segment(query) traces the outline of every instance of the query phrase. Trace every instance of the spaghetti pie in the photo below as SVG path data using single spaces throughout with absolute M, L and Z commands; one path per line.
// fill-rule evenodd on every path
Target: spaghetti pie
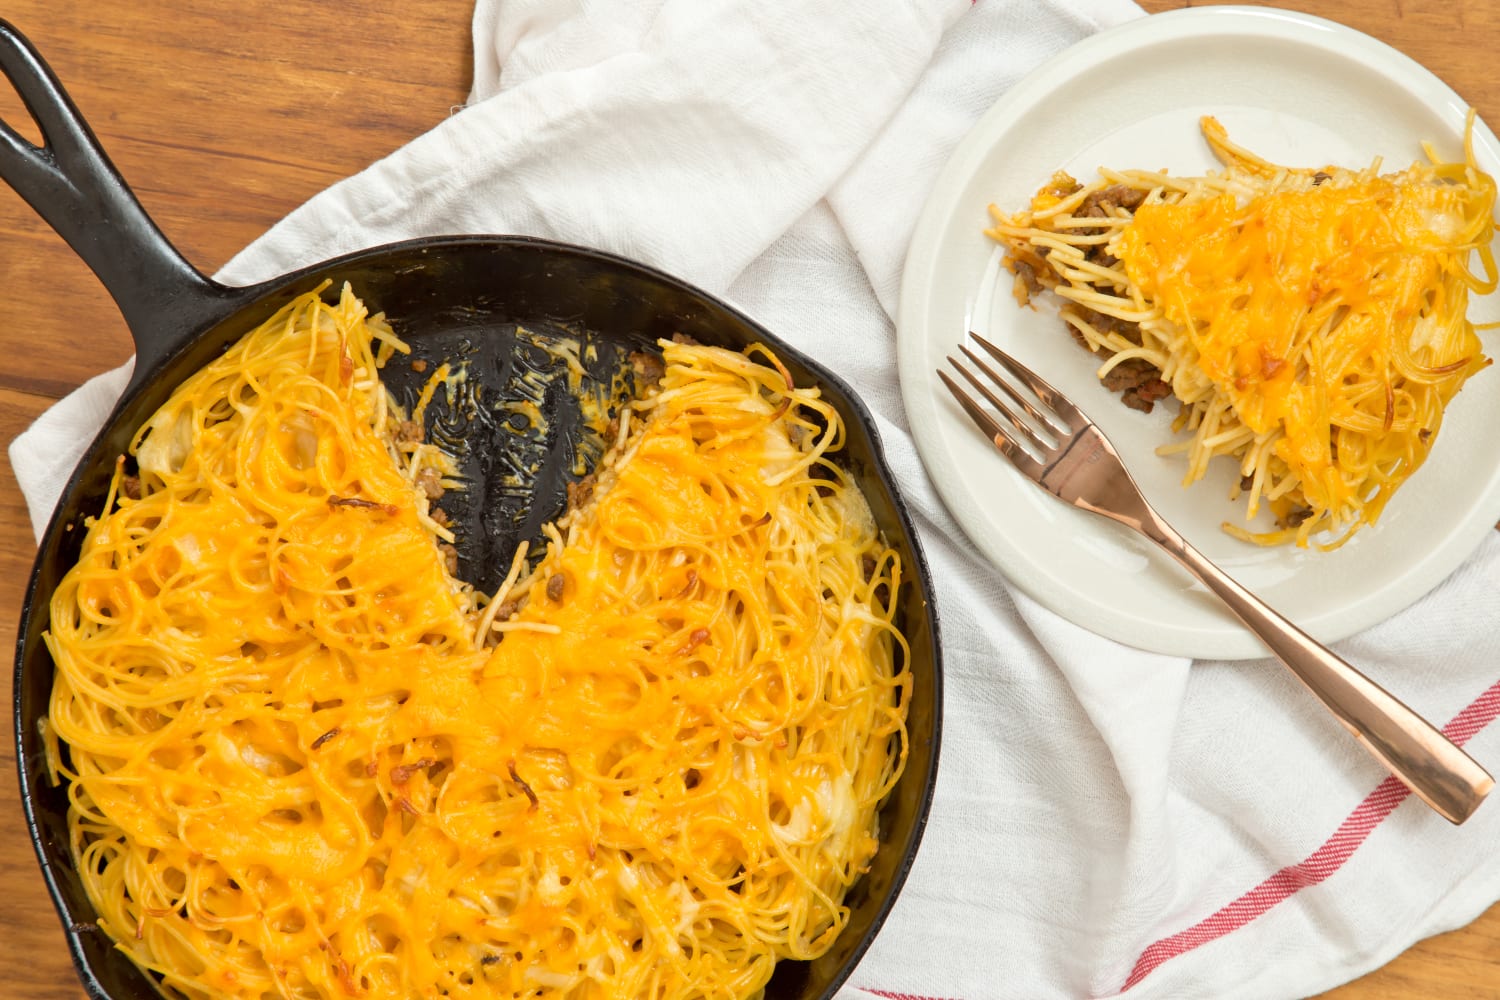
M 1425 460 L 1441 426 L 1444 408 L 1470 376 L 1490 363 L 1466 314 L 1470 293 L 1487 294 L 1497 287 L 1492 250 L 1495 182 L 1475 165 L 1470 130 L 1464 163 L 1446 163 L 1434 156 L 1399 173 L 1381 174 L 1379 161 L 1362 170 L 1279 167 L 1233 144 L 1217 120 L 1204 118 L 1203 135 L 1226 169 L 1201 177 L 1175 177 L 1162 172 L 1105 169 L 1087 186 L 1059 173 L 1019 214 L 992 209 L 992 237 L 1004 244 L 1022 304 L 1045 287 L 1064 299 L 1062 317 L 1085 346 L 1106 356 L 1098 375 L 1139 410 L 1170 394 L 1182 404 L 1174 426 L 1190 438 L 1159 451 L 1187 453 L 1186 484 L 1202 478 L 1213 456 L 1227 456 L 1239 465 L 1248 521 L 1267 503 L 1278 526 L 1262 533 L 1226 523 L 1230 533 L 1258 543 L 1337 546 L 1377 518 L 1393 493 Z
M 840 416 L 812 389 L 795 386 L 771 354 L 667 342 L 660 386 L 627 407 L 593 489 L 547 535 L 533 566 L 520 553 L 503 588 L 488 599 L 451 577 L 436 544 L 445 534 L 417 481 L 443 458 L 391 432 L 400 420 L 379 383 L 376 354 L 405 346 L 346 289 L 337 306 L 310 295 L 297 300 L 181 386 L 133 442 L 140 481 L 118 475 L 104 512 L 90 524 L 80 559 L 52 597 L 49 644 L 57 669 L 47 729 L 56 776 L 69 784 L 72 848 L 102 929 L 172 997 L 217 998 L 757 997 L 778 961 L 823 954 L 848 920 L 844 897 L 877 850 L 877 810 L 905 761 L 905 641 L 893 620 L 904 567 L 877 531 L 861 494 L 829 456 L 842 444 Z

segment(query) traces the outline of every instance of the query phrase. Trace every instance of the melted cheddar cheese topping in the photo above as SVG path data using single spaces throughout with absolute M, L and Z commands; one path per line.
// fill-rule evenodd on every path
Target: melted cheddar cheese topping
M 140 489 L 116 495 L 90 527 L 79 562 L 54 595 L 48 644 L 58 665 L 48 726 L 59 776 L 70 784 L 72 845 L 102 929 L 171 996 L 252 998 L 757 997 L 779 959 L 808 959 L 827 951 L 849 916 L 843 898 L 878 848 L 877 810 L 905 761 L 903 638 L 892 622 L 902 565 L 880 538 L 860 493 L 827 455 L 841 444 L 839 417 L 813 390 L 794 387 L 773 357 L 668 343 L 658 391 L 632 404 L 591 501 L 548 528 L 544 554 L 487 602 L 446 573 L 411 456 L 394 455 L 372 344 L 400 344 L 347 290 L 336 307 L 307 295 L 182 385 L 136 440 Z
M 1379 427 L 1399 435 L 1425 416 L 1393 392 L 1405 369 L 1478 368 L 1483 360 L 1477 336 L 1467 327 L 1439 340 L 1430 328 L 1447 313 L 1445 298 L 1464 295 L 1464 286 L 1447 281 L 1465 229 L 1463 194 L 1452 186 L 1379 176 L 1264 195 L 1241 206 L 1233 194 L 1187 203 L 1142 205 L 1115 245 L 1131 281 L 1173 323 L 1187 332 L 1199 367 L 1230 402 L 1241 422 L 1258 435 L 1278 432 L 1273 451 L 1301 481 L 1303 494 L 1315 508 L 1347 506 L 1360 483 L 1338 476 L 1335 427 Z M 1373 384 L 1393 388 L 1372 401 L 1366 391 Z M 1379 407 L 1397 406 L 1388 416 Z

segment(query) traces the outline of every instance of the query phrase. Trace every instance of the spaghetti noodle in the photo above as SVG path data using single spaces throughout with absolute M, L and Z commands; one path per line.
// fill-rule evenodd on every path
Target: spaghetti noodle
M 906 643 L 893 621 L 903 565 L 880 537 L 859 491 L 829 457 L 842 443 L 840 417 L 813 389 L 795 387 L 772 355 L 667 342 L 660 388 L 628 405 L 591 497 L 546 531 L 544 552 L 529 569 L 521 552 L 504 587 L 488 600 L 449 575 L 435 546 L 440 532 L 414 479 L 432 452 L 395 446 L 375 354 L 405 347 L 346 290 L 335 307 L 305 295 L 182 385 L 133 442 L 141 482 L 127 490 L 123 473 L 51 604 L 49 644 L 57 669 L 47 729 L 57 776 L 69 783 L 71 844 L 101 928 L 172 997 L 217 998 L 757 997 L 780 959 L 809 959 L 826 951 L 849 917 L 843 897 L 877 850 L 877 809 L 905 763 Z
M 1187 452 L 1186 485 L 1203 477 L 1213 456 L 1229 456 L 1241 469 L 1235 496 L 1245 495 L 1248 521 L 1265 501 L 1277 519 L 1277 529 L 1257 533 L 1226 522 L 1225 531 L 1261 544 L 1308 543 L 1317 534 L 1323 549 L 1335 548 L 1377 518 L 1395 490 L 1424 462 L 1436 438 L 1445 407 L 1469 377 L 1490 363 L 1466 314 L 1470 293 L 1487 294 L 1497 287 L 1492 247 L 1495 184 L 1474 162 L 1471 119 L 1464 163 L 1444 163 L 1428 149 L 1429 162 L 1382 176 L 1379 161 L 1362 170 L 1279 167 L 1231 143 L 1217 120 L 1202 119 L 1203 134 L 1226 169 L 1200 177 L 1175 177 L 1162 172 L 1106 169 L 1088 186 L 1060 173 L 1017 215 L 990 208 L 995 226 L 986 232 L 1004 245 L 1022 304 L 1044 287 L 1064 299 L 1062 317 L 1089 349 L 1107 355 L 1098 375 L 1140 410 L 1170 392 L 1182 405 L 1174 426 L 1191 439 L 1161 448 L 1160 453 Z M 1469 270 L 1468 259 L 1476 250 L 1483 274 Z

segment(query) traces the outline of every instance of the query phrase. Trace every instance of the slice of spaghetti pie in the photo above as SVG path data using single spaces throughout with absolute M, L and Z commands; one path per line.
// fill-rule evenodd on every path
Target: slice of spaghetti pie
M 1446 164 L 1428 150 L 1429 162 L 1383 175 L 1378 161 L 1362 169 L 1279 167 L 1231 143 L 1219 122 L 1205 117 L 1202 133 L 1226 169 L 1200 177 L 1175 177 L 1162 172 L 1105 169 L 1087 186 L 1058 173 L 1024 211 L 1008 215 L 992 206 L 992 237 L 1004 244 L 1020 302 L 1047 288 L 1065 300 L 1061 315 L 1085 346 L 1106 356 L 1098 375 L 1130 405 L 1145 410 L 1170 393 L 1182 404 L 1173 428 L 1190 436 L 1159 451 L 1188 453 L 1187 484 L 1201 478 L 1214 455 L 1230 456 L 1241 468 L 1237 493 L 1247 496 L 1247 520 L 1266 502 L 1277 519 L 1277 529 L 1262 533 L 1226 523 L 1228 532 L 1259 543 L 1337 546 L 1377 518 L 1392 494 L 1426 460 L 1447 404 L 1470 376 L 1489 364 L 1467 312 L 1471 293 L 1486 294 L 1497 286 L 1492 250 L 1495 182 L 1475 165 L 1471 145 L 1464 162 Z

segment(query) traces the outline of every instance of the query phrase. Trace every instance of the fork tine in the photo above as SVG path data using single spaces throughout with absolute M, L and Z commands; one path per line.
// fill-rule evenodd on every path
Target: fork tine
M 1046 429 L 1059 437 L 1066 437 L 1070 432 L 1069 428 L 1060 425 L 1057 416 L 1045 413 L 1034 406 L 1012 385 L 1010 380 L 1002 376 L 986 363 L 983 358 L 966 345 L 960 345 L 960 350 L 987 376 L 997 385 L 1028 414 Z M 1032 439 L 1041 447 L 1045 447 L 1034 435 Z M 991 397 L 993 402 L 1000 404 Z
M 993 344 L 971 331 L 970 336 L 982 347 L 1028 387 L 1040 400 L 1064 419 L 1073 431 L 1081 430 L 1090 424 L 1089 419 L 1059 391 L 1034 372 Z
M 1003 427 L 971 397 L 965 392 L 940 368 L 936 373 L 970 417 L 988 437 L 1004 436 L 1005 432 Z
M 1044 454 L 1051 449 L 1051 445 L 1046 442 L 1028 425 L 988 386 L 951 355 L 946 358 L 956 370 L 988 400 L 1013 427 L 1035 447 Z M 993 371 L 986 371 L 993 378 L 997 377 Z M 1007 430 L 1006 437 L 1014 437 Z M 1015 396 L 1014 390 L 1010 390 L 1010 395 Z M 1028 411 L 1035 413 L 1027 406 Z M 1000 380 L 1003 388 L 1004 383 Z
M 936 373 L 966 412 L 1002 453 L 1024 474 L 1034 479 L 1039 479 L 1044 468 L 1009 437 L 1007 430 L 985 411 L 982 406 L 941 369 Z

